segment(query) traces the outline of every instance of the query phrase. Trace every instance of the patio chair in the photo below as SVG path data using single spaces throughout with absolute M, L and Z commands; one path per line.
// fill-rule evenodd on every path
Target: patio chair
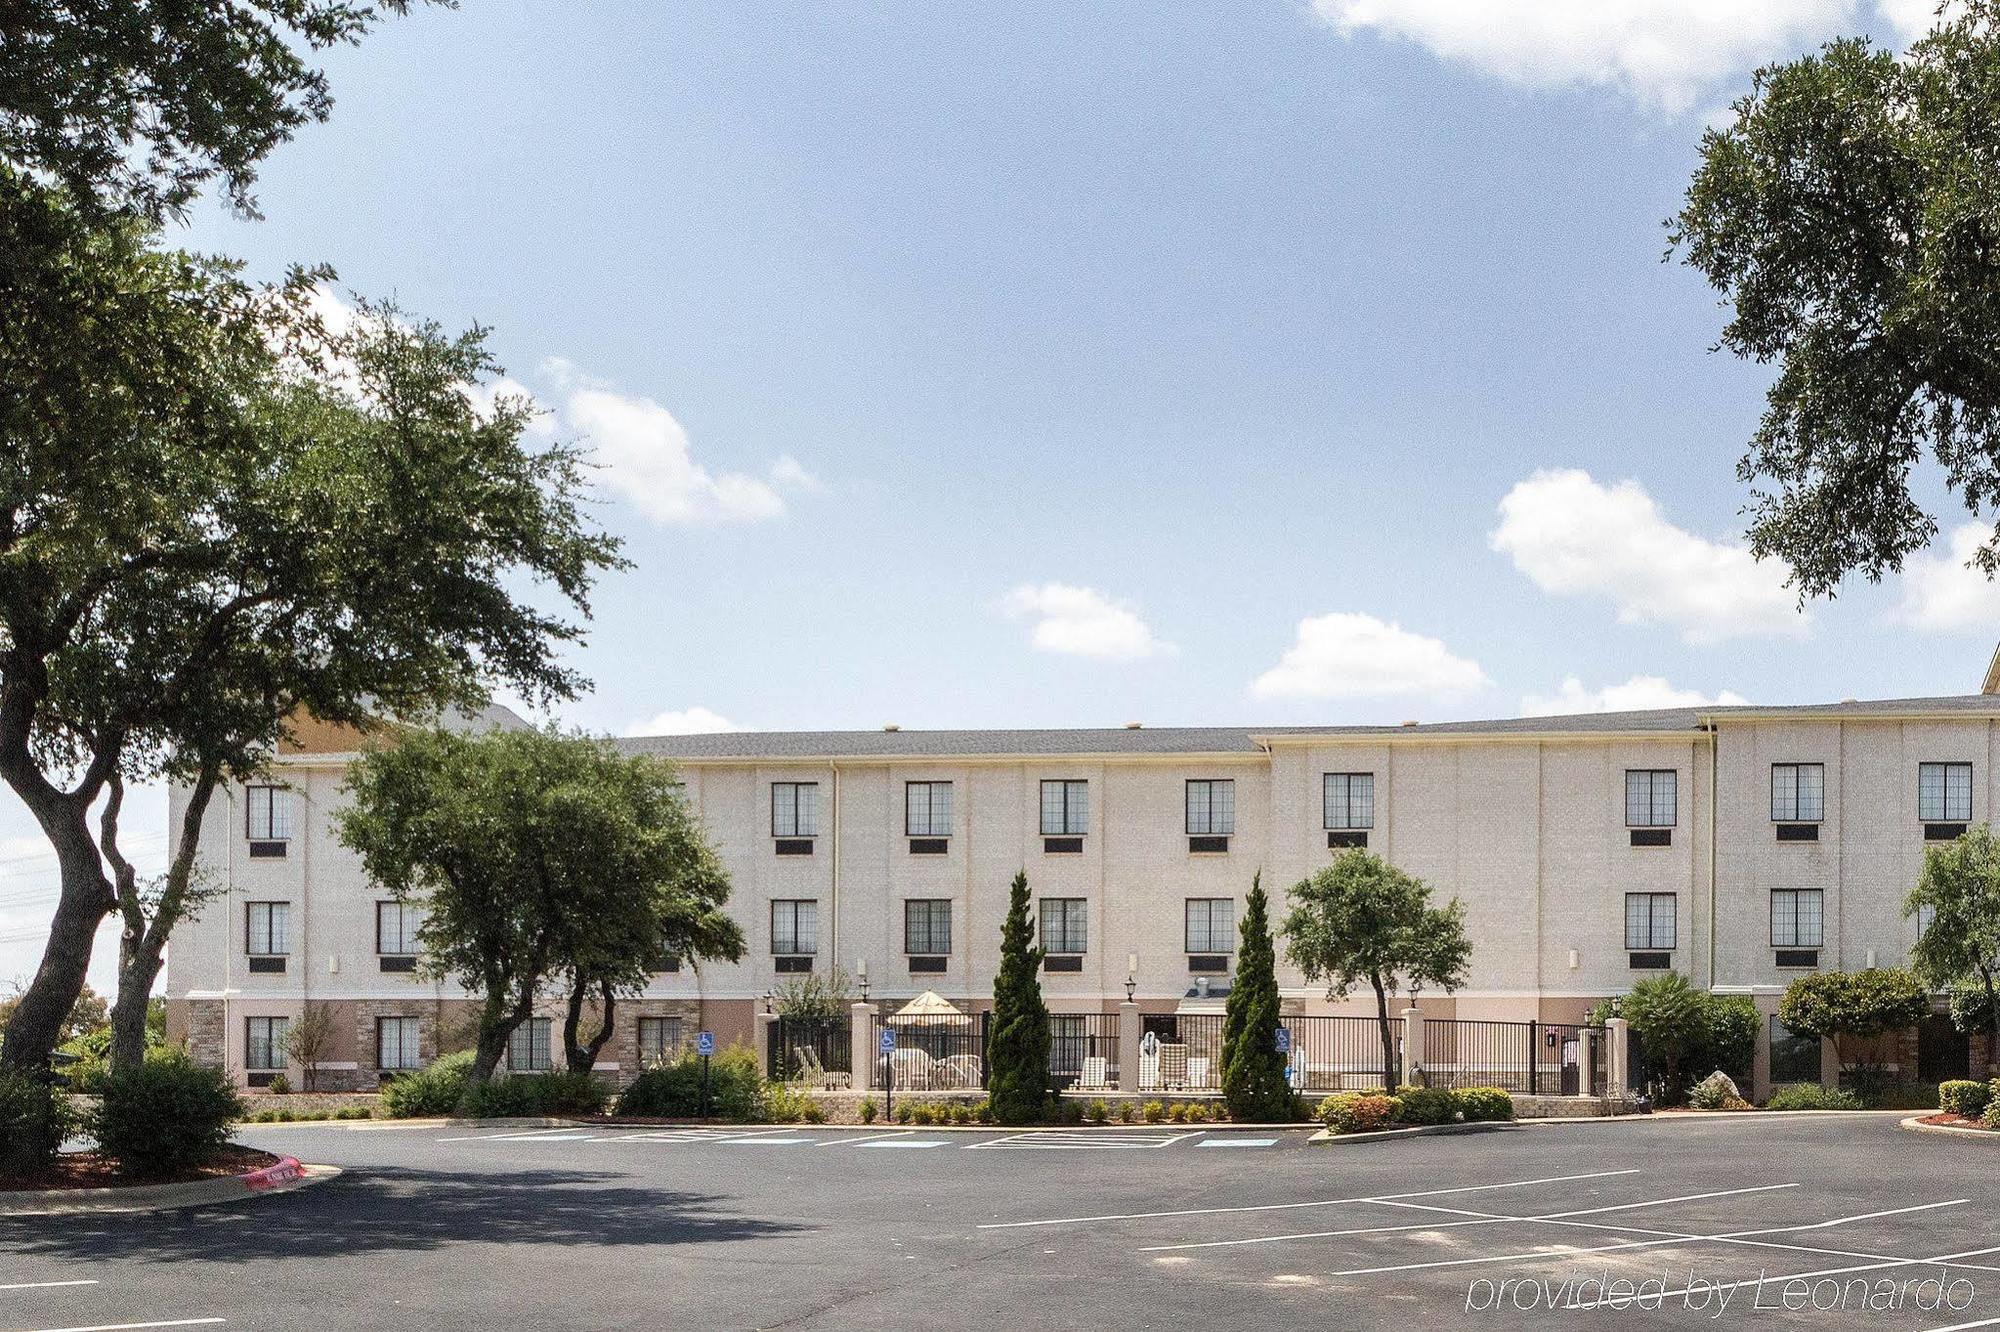
M 1082 1062 L 1082 1069 L 1076 1085 L 1081 1090 L 1103 1090 L 1109 1086 L 1108 1067 L 1108 1058 L 1101 1056 L 1088 1056 Z
M 939 1090 L 964 1090 L 978 1088 L 981 1076 L 981 1062 L 979 1056 L 968 1054 L 955 1054 L 936 1061 L 933 1073 Z
M 935 1068 L 936 1062 L 928 1052 L 917 1048 L 901 1048 L 879 1062 L 894 1069 L 894 1086 L 910 1090 L 931 1090 L 935 1088 L 937 1077 Z
M 1190 1089 L 1199 1090 L 1210 1089 L 1211 1060 L 1207 1057 L 1193 1056 L 1187 1059 L 1187 1084 Z
M 1160 1066 L 1159 1075 L 1161 1085 L 1170 1090 L 1184 1089 L 1187 1085 L 1188 1071 L 1187 1046 L 1177 1043 L 1162 1043 L 1160 1050 Z

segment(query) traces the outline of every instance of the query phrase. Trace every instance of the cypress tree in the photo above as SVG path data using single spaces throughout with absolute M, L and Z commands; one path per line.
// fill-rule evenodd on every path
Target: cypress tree
M 1000 966 L 995 985 L 989 1057 L 989 1100 L 994 1120 L 1004 1124 L 1033 1123 L 1043 1115 L 1047 1104 L 1051 1025 L 1038 980 L 1042 951 L 1035 945 L 1029 910 L 1029 890 L 1024 870 L 1012 882 L 1010 905 L 1003 930 Z
M 1243 1122 L 1277 1122 L 1292 1118 L 1293 1098 L 1286 1076 L 1287 1057 L 1276 1050 L 1275 1035 L 1281 1017 L 1266 897 L 1258 876 L 1253 882 L 1242 921 L 1236 975 L 1229 993 L 1225 1015 L 1222 1079 L 1223 1094 L 1231 1117 Z

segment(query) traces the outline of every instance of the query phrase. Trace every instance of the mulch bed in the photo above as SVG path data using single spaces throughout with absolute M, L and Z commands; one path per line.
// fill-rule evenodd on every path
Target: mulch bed
M 0 1192 L 131 1187 L 196 1181 L 240 1175 L 277 1164 L 282 1158 L 265 1151 L 230 1144 L 204 1167 L 164 1176 L 145 1177 L 117 1174 L 110 1159 L 95 1152 L 64 1153 L 46 1169 L 27 1176 L 10 1176 L 0 1180 Z
M 1949 1113 L 1939 1113 L 1920 1118 L 1918 1122 L 1927 1125 L 1936 1125 L 1992 1131 L 2000 1131 L 1989 1128 L 1976 1118 L 1971 1118 Z

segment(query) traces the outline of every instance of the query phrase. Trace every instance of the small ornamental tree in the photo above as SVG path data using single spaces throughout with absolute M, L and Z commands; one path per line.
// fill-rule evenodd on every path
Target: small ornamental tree
M 1375 994 L 1386 1088 L 1393 1085 L 1397 1070 L 1388 999 L 1405 984 L 1421 984 L 1453 992 L 1465 982 L 1472 946 L 1465 932 L 1464 906 L 1456 898 L 1443 907 L 1432 907 L 1430 887 L 1369 851 L 1357 848 L 1343 852 L 1331 865 L 1291 889 L 1292 908 L 1285 923 L 1289 960 L 1314 982 L 1325 982 L 1329 999 L 1344 999 L 1364 980 Z
M 1953 1024 L 1964 1033 L 1982 1029 L 1988 1036 L 1989 1061 L 2000 1061 L 2000 1002 L 1996 1002 L 1996 984 L 2000 982 L 2000 843 L 1983 823 L 1948 843 L 1927 848 L 1920 880 L 1905 900 L 1905 916 L 1915 916 L 1928 907 L 1935 915 L 1911 951 L 1911 971 L 1932 990 L 1950 991 Z
M 1286 1077 L 1287 1058 L 1276 1050 L 1275 1033 L 1280 1021 L 1279 993 L 1276 980 L 1274 948 L 1268 920 L 1267 900 L 1258 875 L 1248 896 L 1240 937 L 1236 974 L 1227 999 L 1223 1036 L 1222 1091 L 1232 1118 L 1248 1122 L 1275 1122 L 1292 1117 L 1292 1095 Z
M 288 1025 L 286 1051 L 301 1067 L 303 1076 L 303 1089 L 308 1092 L 316 1090 L 319 1070 L 332 1052 L 335 1034 L 335 1012 L 332 1004 L 322 1001 L 308 1001 L 297 1018 Z
M 1047 1104 L 1050 1049 L 1050 1024 L 1038 977 L 1043 951 L 1035 945 L 1027 877 L 1022 870 L 1013 879 L 1008 913 L 1003 927 L 1000 965 L 995 984 L 989 1057 L 989 1102 L 994 1121 L 1003 1124 L 1031 1123 L 1040 1118 Z
M 1711 1032 L 1708 996 L 1676 971 L 1637 982 L 1619 1008 L 1648 1059 L 1658 1061 L 1664 1102 L 1678 1103 L 1686 1094 L 1688 1062 L 1701 1048 Z
M 1915 975 L 1903 969 L 1871 969 L 1858 972 L 1826 972 L 1803 976 L 1791 983 L 1780 1000 L 1778 1016 L 1787 1029 L 1804 1037 L 1837 1040 L 1844 1035 L 1863 1042 L 1914 1026 L 1931 1013 L 1930 995 Z M 1852 1070 L 1864 1096 L 1880 1083 L 1882 1071 L 1878 1060 L 1858 1057 Z

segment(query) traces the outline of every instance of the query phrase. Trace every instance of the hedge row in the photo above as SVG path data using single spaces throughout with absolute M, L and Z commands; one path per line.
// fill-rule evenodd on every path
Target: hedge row
M 108 1074 L 103 1080 L 100 1104 L 86 1115 L 77 1115 L 59 1084 L 24 1072 L 0 1072 L 0 1175 L 27 1175 L 49 1165 L 64 1138 L 80 1131 L 95 1139 L 99 1151 L 111 1158 L 120 1172 L 140 1176 L 169 1176 L 207 1163 L 227 1142 L 231 1129 L 243 1117 L 244 1104 L 221 1070 L 203 1067 L 178 1054 L 148 1058 L 136 1067 Z
M 1337 1133 L 1367 1132 L 1399 1125 L 1423 1126 L 1456 1123 L 1508 1121 L 1514 1118 L 1513 1098 L 1504 1089 L 1489 1087 L 1450 1089 L 1404 1085 L 1393 1094 L 1377 1092 L 1337 1093 L 1321 1102 L 1314 1116 Z

